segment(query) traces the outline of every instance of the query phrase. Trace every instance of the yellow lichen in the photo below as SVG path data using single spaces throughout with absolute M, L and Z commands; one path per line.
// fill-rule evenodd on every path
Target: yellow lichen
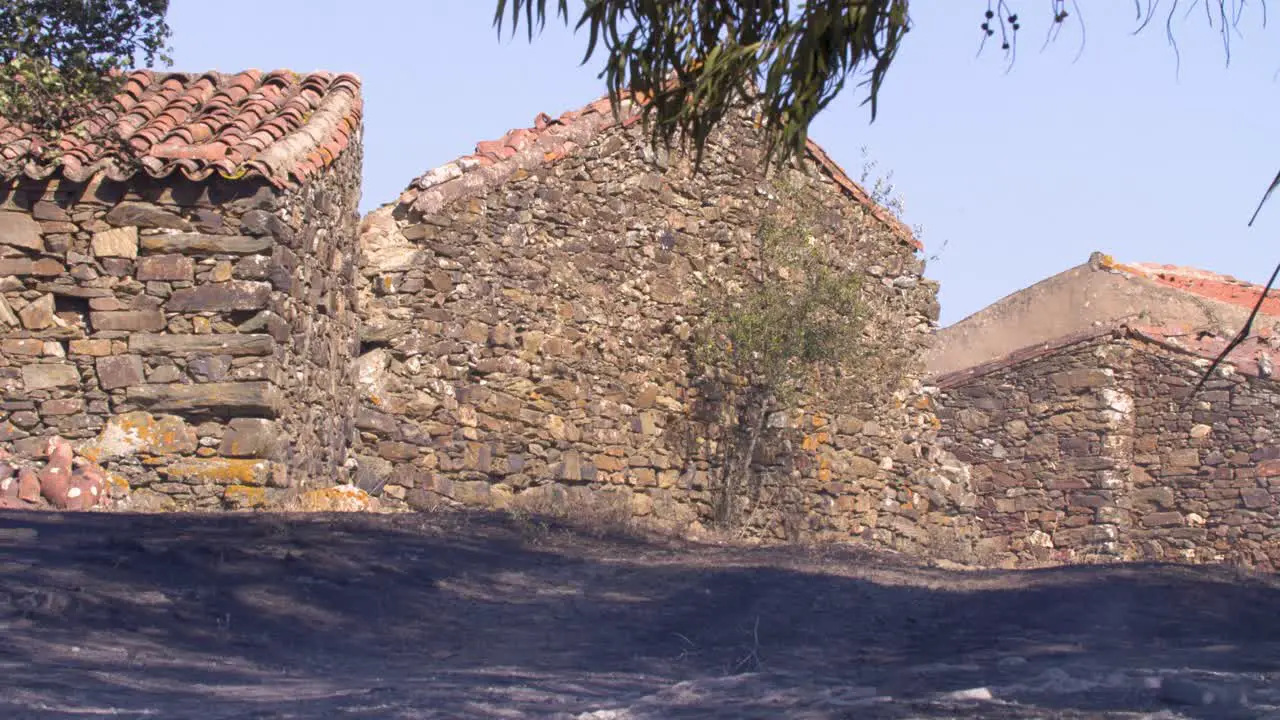
M 235 507 L 245 508 L 250 507 L 263 507 L 266 503 L 266 492 L 264 488 L 239 485 L 233 485 L 226 488 L 223 497 L 225 502 Z
M 300 494 L 290 505 L 289 509 L 304 512 L 361 512 L 378 510 L 378 501 L 362 489 L 351 485 L 343 485 L 308 491 Z
M 246 485 L 259 486 L 265 484 L 270 468 L 270 463 L 262 460 L 219 458 L 187 458 L 170 464 L 161 469 L 161 473 L 167 476 L 170 480 L 197 483 L 207 483 L 231 485 Z

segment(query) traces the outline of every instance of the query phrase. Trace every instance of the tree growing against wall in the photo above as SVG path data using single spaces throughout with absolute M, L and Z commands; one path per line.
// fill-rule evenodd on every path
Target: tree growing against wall
M 96 101 L 110 97 L 119 87 L 122 80 L 120 71 L 140 60 L 149 65 L 158 60 L 168 63 L 166 42 L 171 32 L 165 20 L 169 0 L 0 0 L 0 122 L 31 125 L 53 139 L 61 132 L 70 131 Z
M 753 459 L 771 414 L 791 410 L 802 395 L 818 388 L 835 394 L 842 385 L 873 383 L 869 375 L 846 376 L 843 371 L 856 366 L 870 354 L 862 338 L 867 313 L 863 297 L 863 275 L 838 254 L 819 227 L 817 198 L 784 181 L 775 179 L 776 202 L 756 232 L 759 258 L 754 278 L 722 295 L 709 293 L 693 347 L 693 370 L 698 387 L 714 400 L 720 459 L 713 503 L 714 519 L 728 526 L 742 526 L 761 498 L 761 478 L 754 470 Z

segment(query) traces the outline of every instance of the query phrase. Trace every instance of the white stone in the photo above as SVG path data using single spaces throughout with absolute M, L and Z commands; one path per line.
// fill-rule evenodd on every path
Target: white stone
M 995 698 L 989 688 L 983 687 L 978 687 L 950 692 L 943 695 L 945 699 L 961 701 L 990 701 Z
M 1026 538 L 1026 542 L 1032 546 L 1052 549 L 1054 545 L 1052 538 L 1048 534 L 1038 530 L 1033 530 Z
M 0 296 L 0 323 L 10 326 L 17 326 L 19 323 L 19 319 L 3 296 Z
M 136 227 L 130 226 L 98 232 L 94 234 L 91 241 L 92 254 L 96 257 L 113 257 L 133 259 L 137 257 L 138 251 L 138 232 Z
M 355 360 L 355 370 L 356 382 L 366 397 L 378 395 L 382 390 L 384 384 L 385 376 L 391 361 L 391 353 L 384 348 L 378 348 L 362 355 Z

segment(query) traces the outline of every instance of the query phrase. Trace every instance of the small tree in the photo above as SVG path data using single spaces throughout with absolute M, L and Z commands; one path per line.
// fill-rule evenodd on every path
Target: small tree
M 169 64 L 166 42 L 171 32 L 165 20 L 169 0 L 0 0 L 0 116 L 13 123 L 30 125 L 52 138 L 74 125 L 95 102 L 109 97 L 121 86 L 121 70 L 132 66 L 139 57 L 148 65 L 159 59 Z
M 722 456 L 713 509 L 716 520 L 727 525 L 740 525 L 761 494 L 760 479 L 752 470 L 752 460 L 771 413 L 790 406 L 805 390 L 815 389 L 822 383 L 824 368 L 828 373 L 824 390 L 830 392 L 844 380 L 840 366 L 855 364 L 865 351 L 862 340 L 865 317 L 861 275 L 840 257 L 819 228 L 817 199 L 779 180 L 775 184 L 781 203 L 768 212 L 757 233 L 760 256 L 759 272 L 748 287 L 728 294 L 723 300 L 709 300 L 695 348 L 694 366 L 704 390 L 718 399 Z

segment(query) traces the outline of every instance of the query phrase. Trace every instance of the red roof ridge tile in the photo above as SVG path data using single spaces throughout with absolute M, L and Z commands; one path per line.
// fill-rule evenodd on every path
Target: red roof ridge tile
M 619 125 L 626 127 L 640 120 L 639 107 L 643 99 L 623 98 L 616 118 L 607 95 L 576 110 L 569 110 L 554 118 L 540 111 L 530 127 L 512 129 L 498 139 L 478 142 L 473 152 L 431 170 L 414 180 L 398 199 L 421 214 L 432 214 L 458 199 L 471 197 L 478 193 L 501 184 L 522 170 L 528 170 L 558 161 L 584 147 L 602 132 Z M 844 193 L 882 222 L 897 236 L 917 250 L 924 248 L 908 227 L 875 200 L 836 163 L 814 140 L 807 139 L 806 153 Z
M 1153 263 L 1118 263 L 1108 255 L 1100 255 L 1100 267 L 1133 278 L 1139 278 L 1210 300 L 1252 310 L 1263 290 L 1263 286 L 1238 279 L 1232 276 L 1192 267 Z M 1280 295 L 1274 296 L 1269 293 L 1259 312 L 1264 315 L 1280 317 Z
M 86 118 L 51 145 L 31 129 L 0 118 L 0 178 L 42 180 L 57 173 L 74 182 L 85 182 L 97 176 L 121 182 L 140 172 L 159 179 L 177 172 L 192 180 L 203 180 L 216 173 L 223 178 L 261 177 L 278 187 L 291 186 L 334 160 L 350 143 L 361 124 L 363 105 L 360 79 L 355 74 L 320 71 L 302 74 L 283 69 L 266 71 L 252 69 L 232 74 L 210 71 L 193 73 L 141 70 L 128 73 L 118 94 L 90 110 Z

